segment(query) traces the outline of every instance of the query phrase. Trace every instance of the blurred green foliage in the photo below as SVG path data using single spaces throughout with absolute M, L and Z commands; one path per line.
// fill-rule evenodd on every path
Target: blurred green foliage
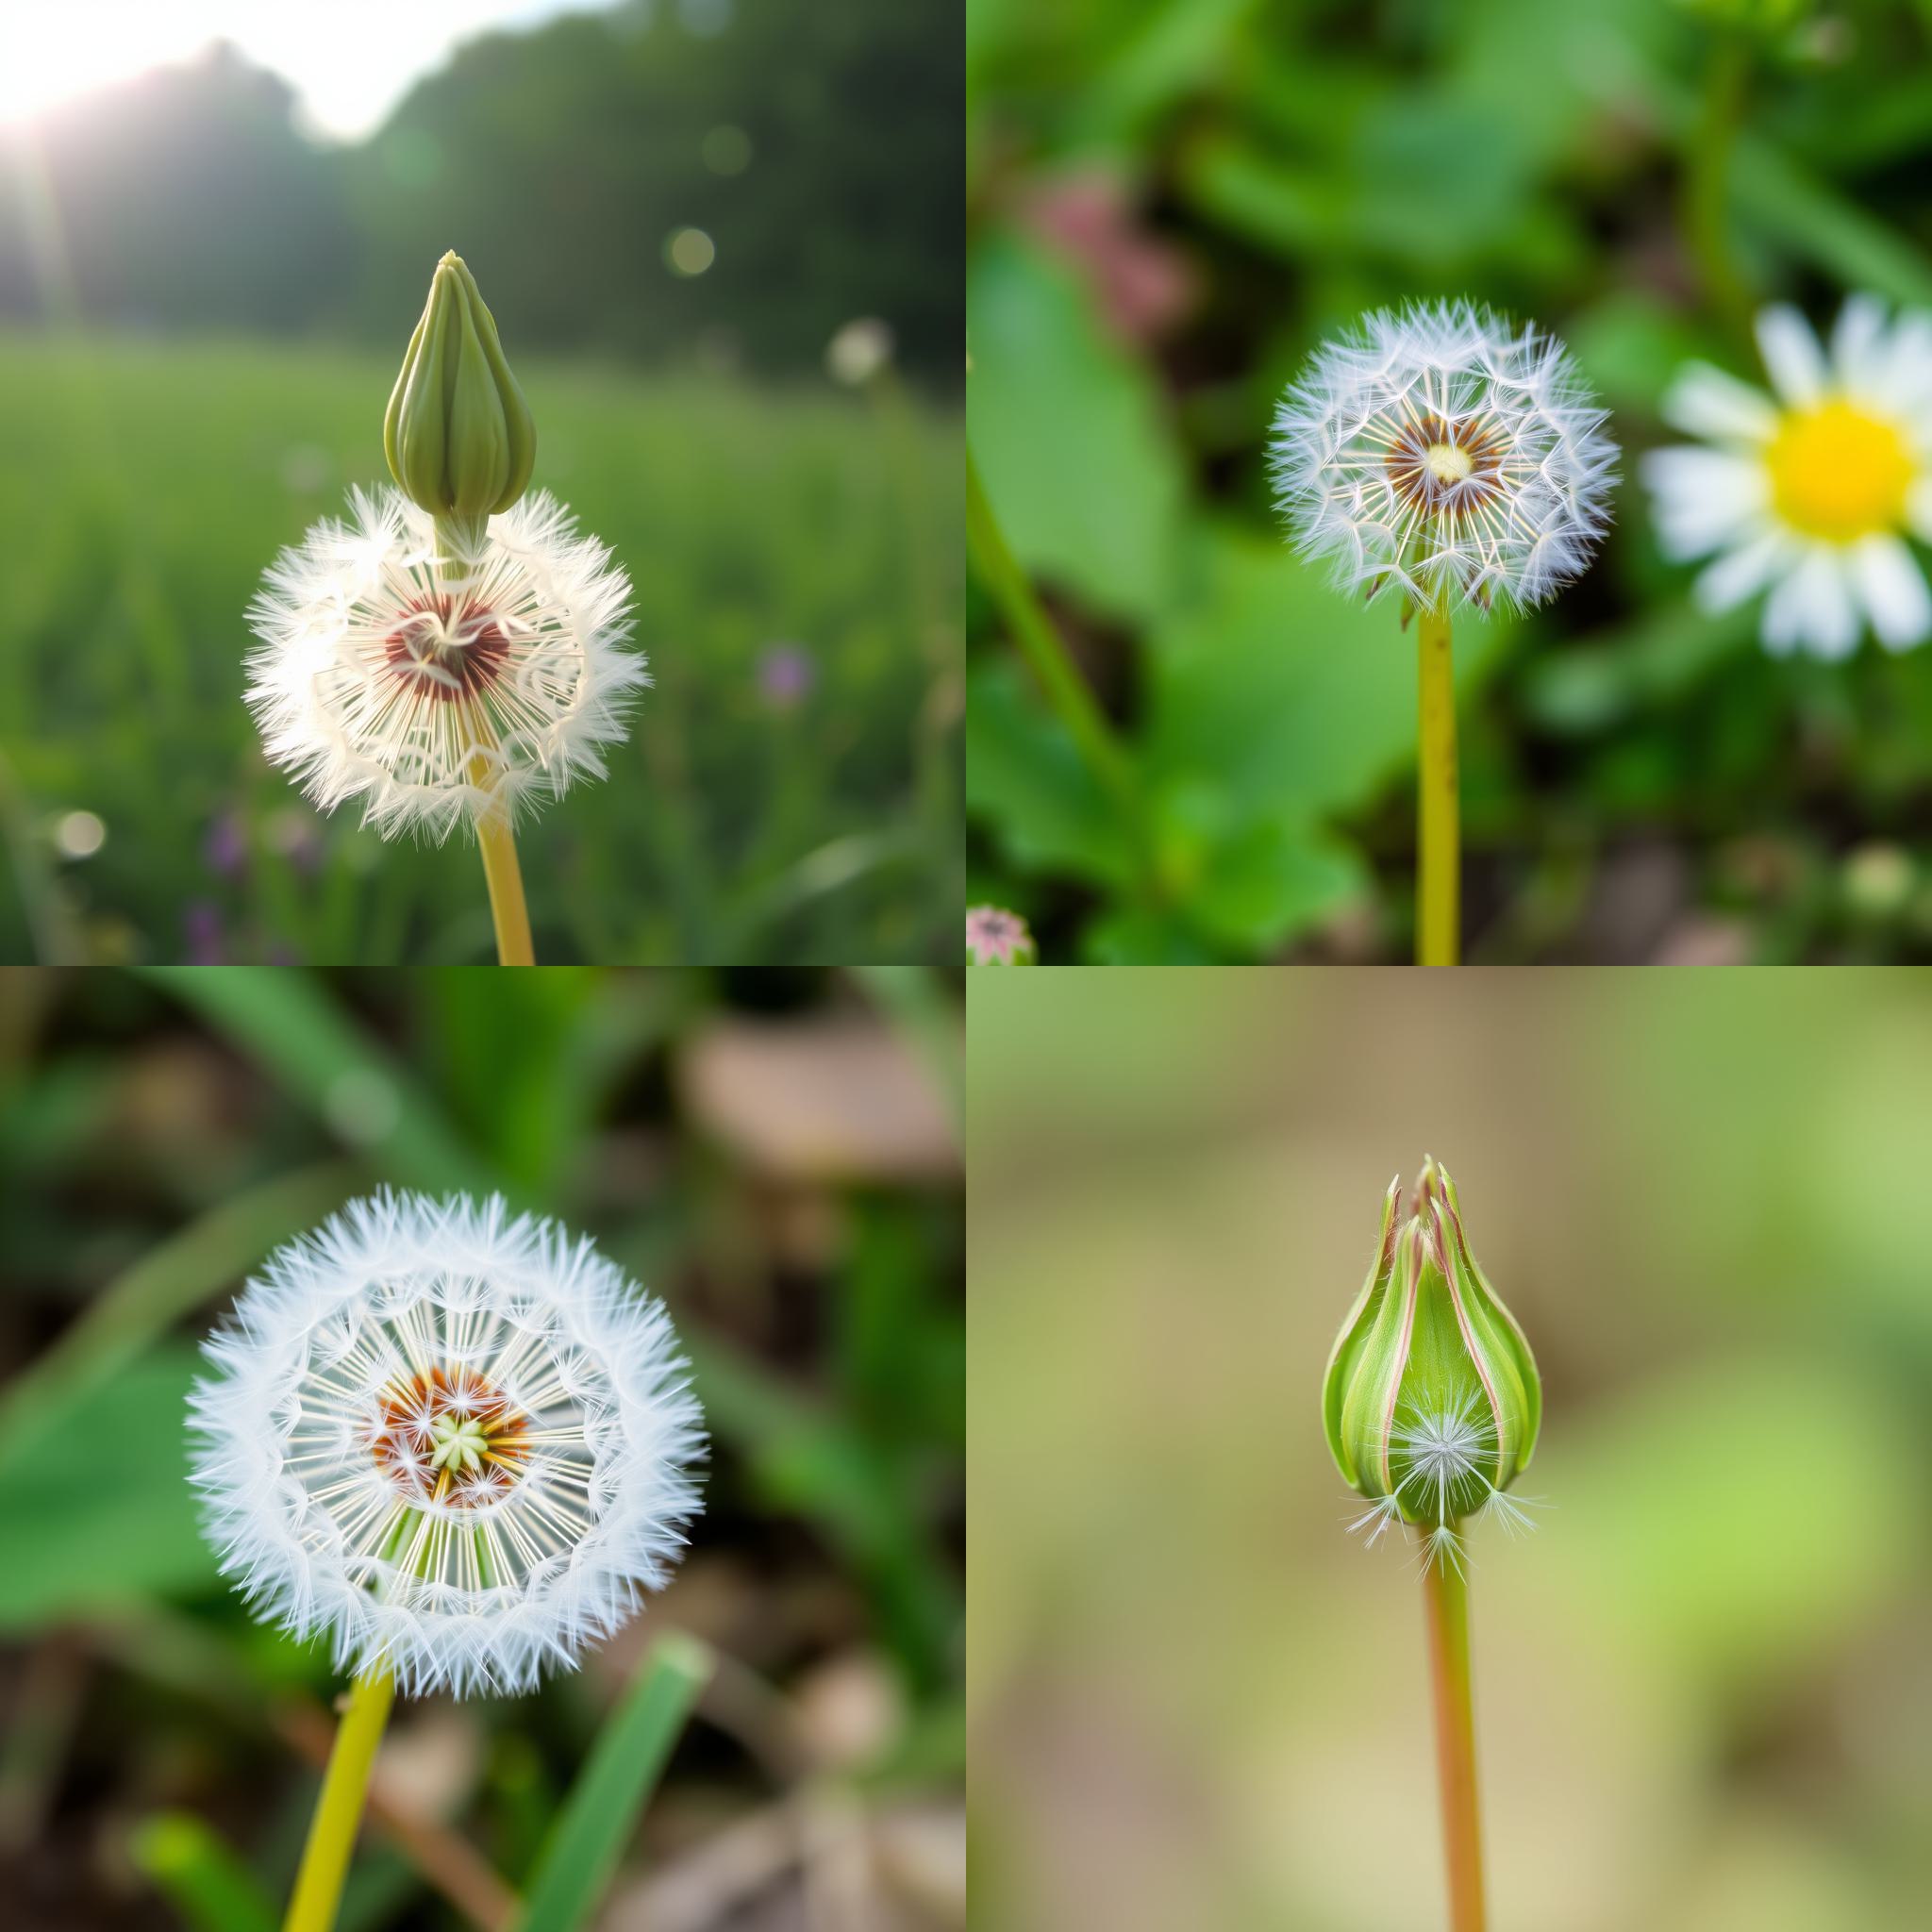
M 586 785 L 532 821 L 521 841 L 540 959 L 789 961 L 952 958 L 959 908 L 958 561 L 945 541 L 960 517 L 958 422 L 917 403 L 888 375 L 865 396 L 563 368 L 516 352 L 511 353 L 540 425 L 536 482 L 559 493 L 631 575 L 640 643 L 656 676 L 607 780 Z M 345 487 L 384 481 L 381 414 L 408 335 L 387 355 L 0 337 L 0 392 L 8 397 L 0 493 L 8 565 L 0 579 L 0 958 L 454 962 L 493 957 L 486 899 L 474 850 L 381 841 L 347 810 L 323 821 L 265 760 L 241 697 L 245 607 L 276 552 L 320 516 L 343 514 Z M 76 812 L 99 819 L 106 840 L 90 857 L 67 857 L 61 828 Z
M 584 1669 L 525 1700 L 427 1701 L 415 1734 L 432 1758 L 459 1733 L 464 1833 L 511 1886 L 538 1883 L 543 1924 L 567 1924 L 591 1903 L 708 1667 L 651 1639 L 686 1631 L 720 1657 L 717 1701 L 676 1746 L 644 1842 L 704 1861 L 709 1837 L 765 1807 L 835 1801 L 861 1838 L 903 1804 L 956 1805 L 963 1753 L 958 1715 L 964 1347 L 957 1156 L 942 1088 L 959 1083 L 957 983 L 898 974 L 416 972 L 325 976 L 291 968 L 147 974 L 0 970 L 0 1425 L 12 1444 L 0 1512 L 0 1877 L 36 1924 L 154 1924 L 110 1877 L 132 1809 L 184 1808 L 217 1827 L 268 1896 L 285 1897 L 312 1787 L 286 1744 L 313 1735 L 336 1684 L 324 1645 L 297 1646 L 250 1618 L 200 1536 L 186 1470 L 185 1407 L 198 1338 L 267 1251 L 375 1184 L 488 1190 L 564 1220 L 666 1298 L 689 1353 L 712 1439 L 704 1516 L 671 1590 Z M 358 1924 L 453 1925 L 408 1848 L 375 1849 L 358 1870 Z M 231 1891 L 219 1843 L 161 1833 L 142 1840 L 140 1860 L 187 1910 Z M 558 1812 L 610 1703 L 619 1708 L 564 1827 Z M 788 1070 L 799 1051 L 821 1056 L 822 1084 L 802 1096 Z M 788 1121 L 791 1141 L 746 1140 L 746 1114 Z M 882 1080 L 874 1041 L 922 1103 Z M 915 1126 L 928 1148 L 920 1173 L 904 1165 Z M 842 1165 L 827 1174 L 813 1151 L 837 1140 Z M 543 1863 L 553 1826 L 570 1850 Z
M 1750 308 L 1787 296 L 1827 322 L 1850 289 L 1932 305 L 1926 8 L 1902 0 L 1768 7 L 1693 6 L 1675 0 L 1374 0 L 969 1 L 969 432 L 996 515 L 1135 755 L 1153 828 L 1139 864 L 1058 722 L 1018 669 L 989 605 L 972 608 L 968 737 L 971 896 L 1024 911 L 1049 957 L 1116 960 L 1405 958 L 1412 870 L 1413 648 L 1390 609 L 1347 604 L 1291 558 L 1269 504 L 1263 453 L 1272 406 L 1318 342 L 1374 305 L 1465 294 L 1550 327 L 1572 343 L 1627 454 L 1615 529 L 1591 573 L 1528 621 L 1459 622 L 1467 932 L 1476 958 L 1879 959 L 1932 954 L 1931 652 L 1865 653 L 1848 667 L 1771 662 L 1756 645 L 1754 610 L 1707 619 L 1657 552 L 1629 458 L 1666 439 L 1657 401 L 1678 365 L 1699 355 L 1756 378 Z
M 1383 1188 L 1433 1152 L 1456 1173 L 1470 1241 L 1535 1346 L 1547 1401 L 1536 1458 L 1511 1494 L 1539 1500 L 1537 1534 L 1519 1543 L 1478 1526 L 1471 1585 L 1478 1760 L 1495 1932 L 1840 1932 L 1916 1925 L 1929 1882 L 1931 1542 L 1923 1488 L 1932 1458 L 1932 1305 L 1914 1193 L 1932 1157 L 1932 1003 L 1916 976 L 1893 972 L 1378 974 L 1306 969 L 1284 974 L 1089 971 L 970 976 L 972 1730 L 980 1879 L 974 1907 L 1002 1927 L 1384 1932 L 1443 1922 L 1423 1618 L 1411 1551 L 1346 1537 L 1359 1505 L 1336 1475 L 1320 1426 L 1323 1366 L 1374 1250 Z

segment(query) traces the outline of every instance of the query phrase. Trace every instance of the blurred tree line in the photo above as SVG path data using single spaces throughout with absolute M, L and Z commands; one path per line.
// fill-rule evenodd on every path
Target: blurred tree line
M 746 0 L 681 8 L 633 3 L 467 42 L 362 144 L 330 148 L 304 135 L 291 89 L 225 46 L 75 105 L 0 150 L 0 319 L 79 317 L 124 326 L 332 333 L 402 343 L 437 256 L 454 245 L 470 257 L 512 348 L 586 350 L 641 359 L 681 355 L 781 372 L 814 365 L 840 325 L 863 314 L 887 320 L 909 370 L 957 384 L 962 308 L 963 49 L 957 13 L 941 0 Z M 696 275 L 673 270 L 669 240 L 686 227 L 706 234 L 716 259 Z

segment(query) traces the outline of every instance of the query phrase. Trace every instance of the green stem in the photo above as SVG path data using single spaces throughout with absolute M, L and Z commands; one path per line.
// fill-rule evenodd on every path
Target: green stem
M 1452 1932 L 1484 1932 L 1484 1904 L 1474 1762 L 1466 1580 L 1454 1561 L 1432 1560 L 1425 1573 L 1425 1596 Z
M 1424 608 L 1419 616 L 1417 959 L 1423 965 L 1455 965 L 1459 956 L 1459 834 L 1455 701 L 1450 619 L 1445 606 Z
M 375 1756 L 394 1697 L 395 1684 L 392 1674 L 380 1671 L 357 1677 L 328 1763 L 282 1932 L 331 1932 Z
M 1028 664 L 1096 780 L 1115 800 L 1132 828 L 1138 848 L 1145 852 L 1143 807 L 1132 760 L 1099 707 L 1067 648 L 1008 545 L 978 475 L 970 446 L 967 458 L 967 541 L 975 570 L 999 608 Z
M 1730 163 L 1743 112 L 1748 65 L 1746 46 L 1740 35 L 1720 31 L 1714 37 L 1706 74 L 1701 111 L 1692 134 L 1683 186 L 1683 223 L 1707 299 L 1727 330 L 1743 344 L 1751 337 L 1751 303 L 1730 245 L 1728 208 Z

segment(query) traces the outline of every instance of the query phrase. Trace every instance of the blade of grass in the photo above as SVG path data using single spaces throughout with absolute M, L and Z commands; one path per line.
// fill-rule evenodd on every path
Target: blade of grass
M 456 1132 L 432 1098 L 341 1010 L 314 978 L 293 968 L 235 968 L 213 972 L 198 968 L 152 967 L 142 974 L 195 1011 L 338 1134 L 361 1143 L 404 1183 L 436 1191 L 492 1192 L 503 1186 L 488 1162 Z
M 49 1410 L 102 1383 L 148 1347 L 181 1316 L 242 1274 L 280 1241 L 313 1224 L 341 1203 L 356 1185 L 358 1171 L 350 1162 L 330 1162 L 277 1176 L 212 1208 L 149 1251 L 110 1283 L 0 1395 L 0 1433 L 16 1441 L 28 1416 L 45 1417 Z
M 276 1912 L 258 1883 L 226 1844 L 195 1816 L 173 1811 L 155 1815 L 137 1827 L 130 1840 L 134 1860 L 194 1932 L 275 1932 Z
M 672 1633 L 656 1641 L 616 1711 L 604 1725 L 548 1839 L 529 1888 L 520 1932 L 575 1932 L 602 1897 L 635 1825 L 639 1811 L 655 1785 L 713 1666 L 708 1648 L 683 1634 Z

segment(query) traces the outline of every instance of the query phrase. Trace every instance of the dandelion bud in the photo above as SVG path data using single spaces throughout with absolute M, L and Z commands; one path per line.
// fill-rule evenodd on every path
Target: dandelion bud
M 1487 1506 L 1513 1527 L 1527 1522 L 1501 1494 L 1529 1463 L 1542 1409 L 1540 1377 L 1527 1341 L 1475 1263 L 1462 1228 L 1456 1191 L 1444 1170 L 1426 1159 L 1416 1185 L 1413 1212 L 1402 1218 L 1399 1182 L 1389 1187 L 1375 1262 L 1330 1357 L 1324 1390 L 1324 1421 L 1329 1447 L 1346 1481 L 1376 1506 L 1356 1526 L 1374 1524 L 1370 1541 L 1394 1519 L 1424 1525 L 1452 1545 L 1458 1522 Z
M 413 503 L 435 516 L 480 518 L 504 512 L 522 498 L 529 483 L 536 447 L 533 419 L 501 349 L 494 322 L 466 264 L 452 250 L 441 258 L 385 414 L 384 444 L 391 473 Z

